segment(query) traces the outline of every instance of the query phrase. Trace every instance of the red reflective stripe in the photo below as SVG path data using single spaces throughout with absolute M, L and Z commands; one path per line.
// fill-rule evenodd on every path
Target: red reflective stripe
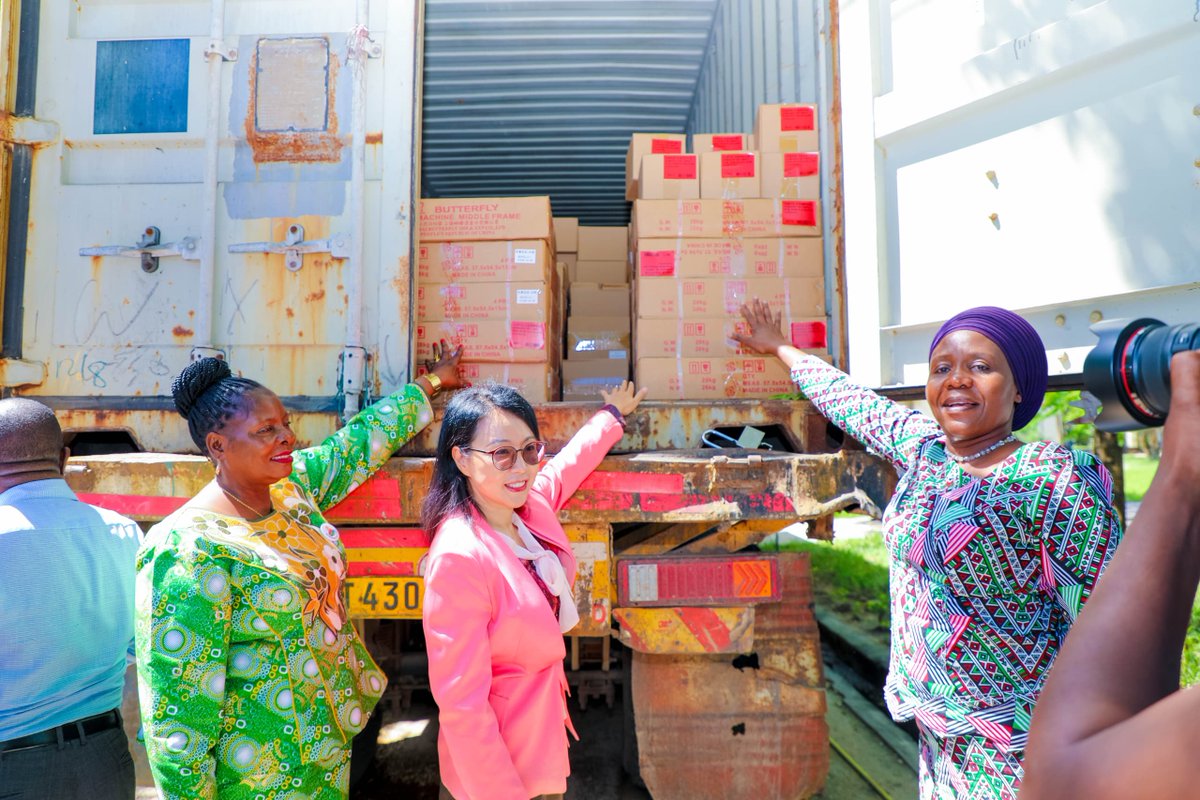
M 338 519 L 375 518 L 382 520 L 390 518 L 396 519 L 401 518 L 403 512 L 400 500 L 400 485 L 395 479 L 376 477 L 369 480 L 340 502 L 326 511 L 325 515 L 328 520 L 336 523 Z
M 403 577 L 416 576 L 416 566 L 410 562 L 350 562 L 347 566 L 347 577 L 352 578 L 375 576 L 398 576 Z
M 730 646 L 730 636 L 729 631 L 715 611 L 705 608 L 688 607 L 677 609 L 676 614 L 702 647 L 711 652 L 723 652 Z
M 155 496 L 115 494 L 102 493 L 76 493 L 80 500 L 130 517 L 165 517 L 182 507 L 191 497 Z
M 420 529 L 377 528 L 346 528 L 338 530 L 344 547 L 350 548 L 393 547 L 429 547 L 431 542 L 425 531 Z
M 602 490 L 618 492 L 630 492 L 642 494 L 682 494 L 685 480 L 681 474 L 653 474 L 613 471 L 597 471 L 590 474 L 580 485 L 580 490 Z

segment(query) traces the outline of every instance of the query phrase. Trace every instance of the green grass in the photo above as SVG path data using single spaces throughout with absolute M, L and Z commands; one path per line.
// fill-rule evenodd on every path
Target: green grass
M 1140 453 L 1126 453 L 1123 459 L 1125 490 L 1126 499 L 1138 501 L 1142 500 L 1156 471 L 1158 464 L 1158 460 Z
M 806 552 L 811 555 L 814 601 L 818 609 L 835 614 L 867 633 L 886 648 L 889 642 L 888 558 L 881 533 L 874 532 L 859 538 L 846 539 L 833 543 L 814 541 L 791 541 L 783 544 L 780 549 Z

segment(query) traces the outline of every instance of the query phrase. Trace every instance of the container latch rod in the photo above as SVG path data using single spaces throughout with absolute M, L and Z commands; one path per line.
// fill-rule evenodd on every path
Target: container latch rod
M 139 241 L 133 246 L 116 245 L 82 248 L 78 251 L 81 256 L 109 256 L 139 258 L 144 272 L 153 273 L 158 270 L 160 257 L 177 256 L 185 260 L 200 261 L 199 240 L 194 237 L 184 237 L 177 243 L 161 243 L 160 229 L 155 226 L 146 226 Z
M 268 253 L 284 255 L 286 268 L 294 273 L 303 267 L 303 255 L 310 253 L 329 253 L 333 258 L 344 259 L 350 256 L 350 241 L 347 235 L 339 234 L 323 239 L 306 241 L 303 225 L 293 224 L 288 227 L 283 242 L 255 242 L 230 244 L 227 250 L 231 253 Z

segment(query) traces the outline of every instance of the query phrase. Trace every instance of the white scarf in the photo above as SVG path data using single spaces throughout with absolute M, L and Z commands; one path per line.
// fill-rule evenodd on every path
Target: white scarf
M 568 581 L 563 566 L 554 552 L 543 547 L 529 530 L 520 517 L 514 514 L 513 521 L 524 546 L 519 545 L 507 536 L 503 537 L 518 558 L 533 562 L 535 571 L 552 594 L 560 599 L 558 617 L 561 632 L 566 632 L 574 627 L 580 621 L 573 594 L 572 587 Z

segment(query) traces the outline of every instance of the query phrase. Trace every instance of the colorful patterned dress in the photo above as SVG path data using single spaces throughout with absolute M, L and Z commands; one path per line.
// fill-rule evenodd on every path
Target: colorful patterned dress
M 921 733 L 920 793 L 922 798 L 1014 798 L 1022 773 L 1021 763 L 1032 709 L 1067 632 L 1119 542 L 1122 532 L 1111 505 L 1112 477 L 1092 454 L 1045 442 L 1024 444 L 984 478 L 969 474 L 947 456 L 944 433 L 932 418 L 883 398 L 818 359 L 808 357 L 792 371 L 792 379 L 823 414 L 903 473 L 883 517 L 883 532 L 890 560 L 891 654 L 885 694 L 890 711 L 897 720 L 916 719 Z
M 321 514 L 363 483 L 397 448 L 430 422 L 433 413 L 421 388 L 411 384 L 365 409 L 321 445 L 295 452 L 291 476 L 271 487 L 273 513 L 254 523 L 186 505 L 150 530 L 138 555 L 136 642 L 142 719 L 150 765 L 157 785 L 166 800 L 207 798 L 340 799 L 348 796 L 350 739 L 363 728 L 387 682 L 348 620 L 344 602 L 345 554 L 336 530 Z

